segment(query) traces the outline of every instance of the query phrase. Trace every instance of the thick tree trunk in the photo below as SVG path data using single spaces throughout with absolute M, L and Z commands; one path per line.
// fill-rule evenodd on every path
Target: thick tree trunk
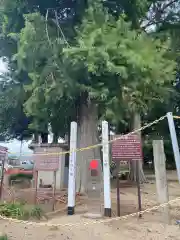
M 42 144 L 43 143 L 48 143 L 48 133 L 41 133 Z
M 56 144 L 58 143 L 58 139 L 59 137 L 58 133 L 54 132 L 56 133 L 53 133 L 53 143 Z
M 143 171 L 143 162 L 139 161 L 138 162 L 134 161 L 131 161 L 130 178 L 130 180 L 135 181 L 137 180 L 137 166 L 139 169 L 139 174 L 140 182 L 142 183 L 146 182 L 146 178 Z M 137 112 L 133 114 L 133 130 L 138 129 L 141 127 L 141 119 L 140 114 L 138 114 Z M 136 133 L 139 134 L 139 135 L 141 139 L 141 132 Z
M 78 135 L 78 148 L 83 148 L 85 147 L 94 145 L 98 143 L 98 118 L 97 107 L 94 103 L 90 102 L 92 103 L 84 103 L 82 104 L 79 112 Z M 77 157 L 77 164 L 76 175 L 77 173 L 76 182 L 76 190 L 82 193 L 86 192 L 86 188 L 88 165 L 88 161 L 92 159 L 100 159 L 100 147 L 99 147 L 91 149 L 80 152 L 78 152 Z

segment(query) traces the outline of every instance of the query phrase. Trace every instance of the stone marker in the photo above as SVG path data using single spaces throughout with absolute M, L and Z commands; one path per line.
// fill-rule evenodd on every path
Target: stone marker
M 103 215 L 102 201 L 103 197 L 103 193 L 102 176 L 102 170 L 101 161 L 98 159 L 94 159 L 96 160 L 92 160 L 88 161 L 87 172 L 87 193 L 88 199 L 87 203 L 88 211 L 84 216 L 85 217 L 93 218 L 94 219 L 101 218 Z
M 154 162 L 155 170 L 156 184 L 157 196 L 159 204 L 161 204 L 168 203 L 169 199 L 168 188 L 166 172 L 166 169 L 164 147 L 163 140 L 153 140 L 153 148 Z M 162 218 L 165 223 L 169 223 L 170 219 L 169 212 L 169 206 L 168 204 L 161 208 Z

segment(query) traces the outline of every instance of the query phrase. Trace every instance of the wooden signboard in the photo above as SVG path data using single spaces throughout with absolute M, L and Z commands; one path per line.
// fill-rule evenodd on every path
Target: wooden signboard
M 133 135 L 125 136 L 117 135 L 114 137 L 114 141 L 112 143 L 112 157 L 113 161 L 138 160 L 142 160 L 142 150 L 141 141 L 138 135 L 136 134 L 131 134 Z M 118 140 L 115 140 L 116 139 Z
M 141 140 L 138 134 L 132 134 L 130 135 L 117 135 L 114 137 L 114 141 L 112 143 L 112 160 L 116 162 L 117 163 L 116 167 L 117 173 L 116 177 L 117 179 L 117 215 L 120 216 L 120 192 L 119 187 L 120 189 L 119 177 L 119 173 L 120 167 L 121 167 L 123 172 L 123 169 L 122 164 L 119 163 L 122 161 L 128 161 L 137 160 L 136 165 L 137 165 L 136 170 L 137 168 L 136 176 L 137 174 L 137 181 L 138 195 L 138 199 L 139 211 L 141 211 L 141 200 L 140 191 L 139 172 L 139 160 L 142 160 L 142 149 Z M 124 164 L 124 168 L 126 166 L 127 168 L 127 164 Z
M 34 158 L 34 170 L 37 171 L 57 171 L 59 168 L 59 164 L 60 158 L 59 154 L 51 153 L 47 151 L 42 152 L 41 150 L 41 152 L 35 153 Z

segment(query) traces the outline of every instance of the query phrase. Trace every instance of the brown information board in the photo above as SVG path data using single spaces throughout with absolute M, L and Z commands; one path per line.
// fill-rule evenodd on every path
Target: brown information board
M 142 149 L 140 137 L 136 134 L 131 134 L 133 135 L 125 136 L 121 135 L 117 135 L 114 137 L 114 141 L 112 143 L 112 158 L 114 161 L 129 160 L 142 160 Z M 118 140 L 115 140 L 116 139 Z
M 43 149 L 38 149 L 34 155 L 34 167 L 35 171 L 57 171 L 59 168 L 60 157 L 59 154 L 55 154 L 54 152 L 51 153 L 49 149 L 44 149 L 44 151 L 41 150 Z

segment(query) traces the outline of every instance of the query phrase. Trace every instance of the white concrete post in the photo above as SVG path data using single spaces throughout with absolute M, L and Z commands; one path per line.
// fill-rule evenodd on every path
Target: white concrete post
M 108 130 L 109 132 L 108 126 L 108 122 L 104 121 L 102 123 L 102 136 L 103 154 L 103 168 L 104 186 L 104 215 L 107 216 L 111 217 L 111 195 L 110 178 L 110 172 L 109 155 L 109 142 L 108 144 L 109 137 Z
M 165 157 L 163 140 L 153 140 L 153 146 L 154 164 L 155 168 L 156 186 L 158 200 L 160 204 L 168 203 L 169 200 L 168 187 L 167 181 L 166 170 Z M 168 204 L 166 206 L 162 208 L 162 214 L 163 220 L 167 223 L 169 223 L 169 208 Z
M 177 173 L 179 182 L 180 184 L 180 154 L 177 138 L 174 122 L 172 113 L 170 112 L 168 113 L 167 114 L 169 128 L 172 144 L 174 155 L 176 165 Z
M 76 169 L 76 153 L 75 149 L 77 148 L 77 123 L 75 122 L 71 122 L 71 126 L 70 141 L 70 147 L 69 164 L 69 171 L 68 188 L 68 207 L 67 212 L 68 210 L 68 215 L 73 215 L 74 213 L 75 201 L 75 197 L 76 191 L 75 187 Z

